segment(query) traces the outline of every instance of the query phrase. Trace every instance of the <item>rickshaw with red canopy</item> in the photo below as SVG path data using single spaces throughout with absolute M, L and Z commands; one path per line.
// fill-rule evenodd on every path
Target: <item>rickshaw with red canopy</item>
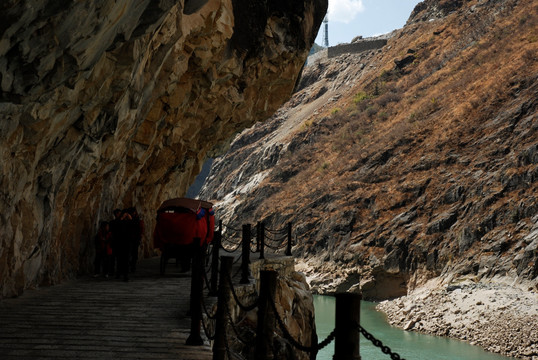
M 193 252 L 193 239 L 200 238 L 200 245 L 205 248 L 213 239 L 215 220 L 214 215 L 213 204 L 209 202 L 197 199 L 185 198 L 175 198 L 163 202 L 157 211 L 157 215 L 156 224 L 154 232 L 154 248 L 161 250 L 160 270 L 161 274 L 164 274 L 169 259 L 176 259 L 176 264 L 180 263 L 182 272 L 190 270 L 190 264 Z

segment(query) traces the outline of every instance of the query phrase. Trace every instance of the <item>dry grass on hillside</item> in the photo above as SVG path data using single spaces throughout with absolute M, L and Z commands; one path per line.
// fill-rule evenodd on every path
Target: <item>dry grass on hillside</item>
M 420 175 L 409 174 L 412 166 L 421 163 L 423 156 L 441 161 L 455 148 L 461 153 L 471 153 L 477 149 L 468 146 L 477 132 L 486 135 L 488 130 L 481 128 L 484 121 L 495 115 L 499 108 L 515 97 L 520 90 L 536 81 L 538 70 L 538 4 L 529 5 L 530 1 L 510 2 L 498 13 L 469 13 L 464 16 L 450 15 L 446 20 L 412 25 L 389 43 L 391 49 L 383 53 L 381 63 L 387 64 L 376 73 L 366 77 L 356 87 L 353 96 L 343 98 L 327 113 L 323 114 L 304 130 L 305 138 L 314 134 L 318 140 L 302 147 L 286 157 L 279 167 L 293 169 L 294 175 L 279 192 L 266 201 L 263 208 L 287 212 L 296 207 L 290 201 L 308 204 L 320 194 L 329 192 L 344 199 L 348 196 L 350 187 L 357 178 L 356 169 L 377 157 L 383 163 L 383 156 L 400 156 L 402 162 L 393 164 L 385 178 L 367 180 L 367 174 L 357 180 L 362 183 L 360 191 L 366 198 L 372 187 L 371 183 L 390 180 L 385 191 L 389 210 L 393 203 L 405 203 L 405 193 L 391 191 L 397 184 L 410 179 L 420 184 Z M 393 60 L 403 58 L 410 54 L 414 55 L 414 61 L 401 69 L 395 67 Z M 405 150 L 410 154 L 397 154 Z

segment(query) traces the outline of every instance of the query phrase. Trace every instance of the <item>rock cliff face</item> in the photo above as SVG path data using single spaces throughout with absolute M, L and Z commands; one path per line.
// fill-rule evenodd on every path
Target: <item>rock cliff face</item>
M 428 0 L 418 5 L 404 28 L 395 32 L 382 50 L 319 61 L 305 68 L 300 88 L 270 121 L 256 125 L 236 137 L 227 155 L 216 160 L 202 196 L 219 199 L 224 221 L 237 227 L 240 223 L 262 221 L 270 228 L 279 228 L 289 221 L 293 222 L 297 240 L 294 253 L 304 258 L 313 289 L 321 292 L 362 288 L 365 298 L 382 299 L 404 295 L 430 278 L 485 280 L 505 279 L 535 293 L 538 289 L 538 240 L 536 231 L 538 206 L 538 118 L 537 3 L 528 0 L 464 1 Z
M 274 1 L 218 0 L 136 0 L 118 1 L 104 0 L 85 2 L 43 0 L 39 1 L 4 1 L 0 6 L 0 297 L 14 295 L 31 286 L 54 283 L 86 269 L 93 255 L 93 236 L 100 220 L 109 220 L 114 207 L 137 206 L 148 226 L 143 250 L 149 254 L 153 213 L 163 199 L 183 195 L 208 154 L 218 152 L 230 136 L 243 128 L 268 117 L 289 97 L 326 11 L 327 0 Z

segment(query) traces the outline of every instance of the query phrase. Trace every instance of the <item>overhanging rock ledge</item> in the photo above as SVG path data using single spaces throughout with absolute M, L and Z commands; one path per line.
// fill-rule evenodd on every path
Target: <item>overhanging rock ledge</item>
M 181 1 L 164 0 L 156 1 L 142 0 L 77 2 L 48 0 L 34 1 L 4 1 L 0 8 L 0 298 L 20 294 L 25 288 L 56 283 L 87 269 L 92 259 L 93 235 L 100 220 L 109 220 L 114 207 L 137 206 L 146 221 L 145 253 L 149 254 L 153 211 L 163 199 L 182 194 L 198 172 L 205 158 L 240 129 L 267 118 L 289 97 L 327 9 L 327 0 L 259 1 L 235 0 Z

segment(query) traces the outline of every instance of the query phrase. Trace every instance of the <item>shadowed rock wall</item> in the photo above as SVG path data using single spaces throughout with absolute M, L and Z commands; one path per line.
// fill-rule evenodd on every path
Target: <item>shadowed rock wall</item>
M 119 2 L 108 0 L 84 2 L 42 0 L 2 2 L 0 10 L 0 297 L 17 294 L 27 287 L 58 282 L 88 268 L 93 256 L 93 236 L 100 220 L 109 220 L 114 207 L 137 206 L 147 224 L 143 252 L 150 253 L 154 210 L 164 199 L 182 195 L 197 174 L 207 156 L 225 146 L 228 138 L 241 129 L 271 115 L 290 94 L 326 11 L 327 0 L 308 0 L 268 3 L 237 0 L 181 1 L 128 0 Z

